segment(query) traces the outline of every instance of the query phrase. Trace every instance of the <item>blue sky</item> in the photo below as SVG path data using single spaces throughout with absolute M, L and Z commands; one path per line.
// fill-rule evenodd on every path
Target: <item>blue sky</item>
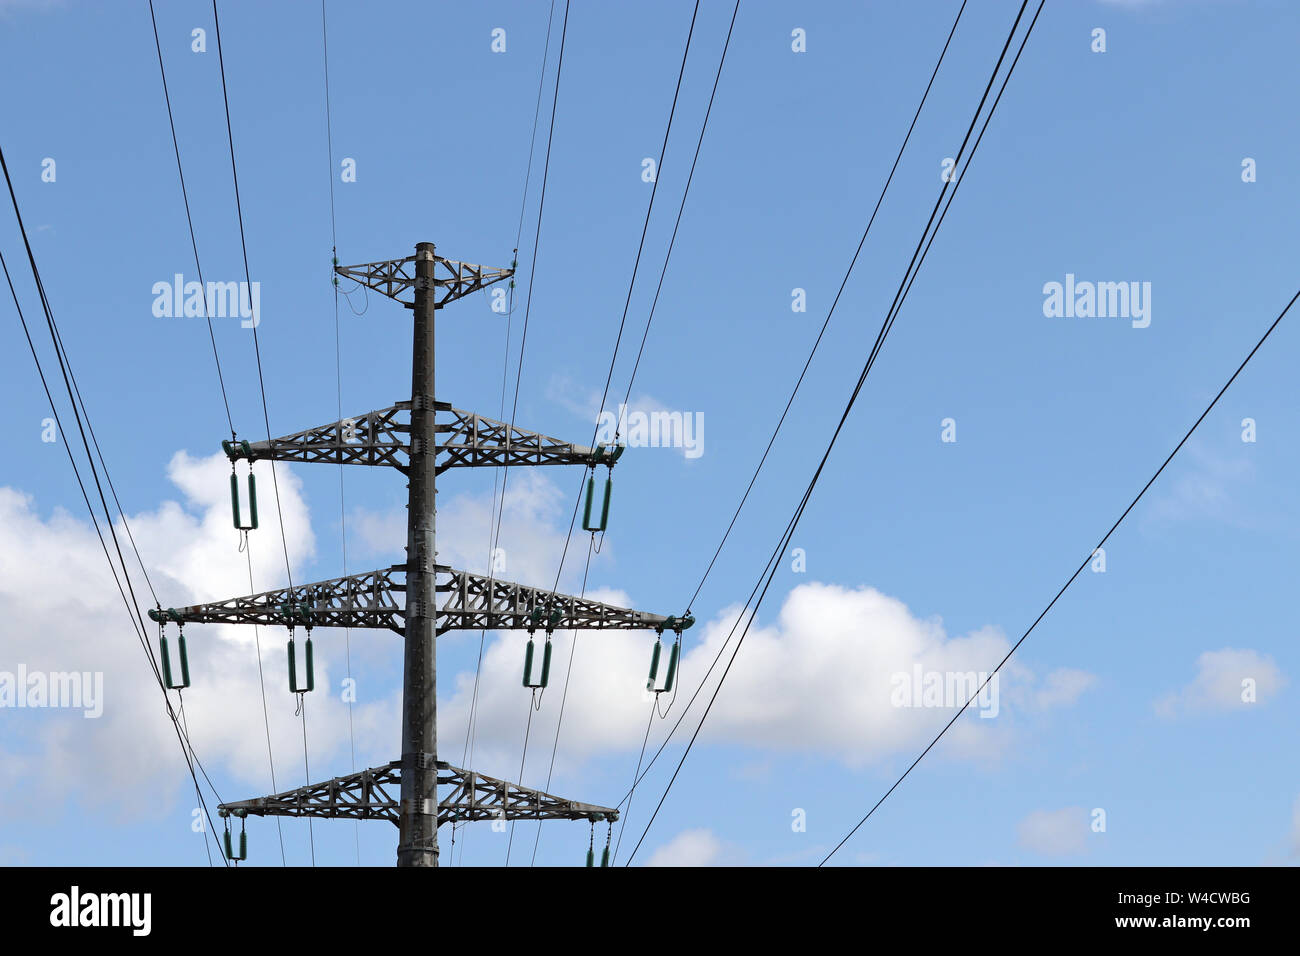
M 1049 3 L 791 544 L 805 550 L 806 572 L 782 569 L 697 744 L 634 863 L 816 863 L 901 773 L 951 712 L 889 707 L 880 682 L 916 661 L 939 670 L 989 670 L 1104 533 L 1295 291 L 1294 43 L 1300 12 L 1287 2 L 1053 2 Z M 1290 861 L 1300 843 L 1300 780 L 1291 757 L 1297 655 L 1290 592 L 1300 517 L 1293 499 L 1296 330 L 1285 321 L 1107 547 L 1106 573 L 1085 572 L 1012 660 L 995 719 L 966 715 L 834 860 L 886 864 L 1266 864 Z M 820 327 L 955 14 L 957 3 L 743 3 L 672 259 L 632 396 L 633 406 L 703 415 L 704 454 L 635 447 L 619 463 L 608 544 L 593 561 L 589 591 L 660 614 L 684 610 Z M 334 167 L 327 156 L 319 7 L 229 2 L 219 8 L 251 274 L 261 285 L 260 338 L 272 432 L 278 436 L 337 418 L 329 181 L 334 176 L 339 258 L 347 263 L 402 257 L 426 239 L 447 257 L 506 267 L 516 242 L 548 3 L 328 4 Z M 248 579 L 228 517 L 220 441 L 228 432 L 204 322 L 153 316 L 153 284 L 194 270 L 146 5 L 0 0 L 3 147 L 56 317 L 118 491 L 164 605 L 245 594 Z M 0 748 L 12 772 L 0 792 L 0 859 L 12 863 L 208 863 L 190 823 L 194 794 L 92 534 L 63 450 L 40 439 L 48 408 L 10 302 L 0 308 L 0 392 L 15 446 L 0 472 L 0 586 L 8 607 L 0 669 L 104 671 L 104 716 L 57 710 L 5 711 Z M 661 143 L 693 4 L 622 5 L 577 1 L 571 10 L 516 421 L 522 426 L 586 443 L 600 399 L 651 187 L 640 174 Z M 682 681 L 692 688 L 752 585 L 836 424 L 1019 4 L 989 1 L 968 8 L 900 169 L 776 449 L 694 610 Z M 156 6 L 205 279 L 243 279 L 210 6 L 187 1 Z M 551 790 L 595 803 L 618 802 L 631 780 L 649 706 L 639 696 L 651 635 L 582 636 Z M 189 633 L 195 685 L 185 696 L 192 740 L 224 799 L 270 792 L 255 649 L 248 635 L 195 626 Z M 732 8 L 709 0 L 701 8 L 611 395 L 625 391 Z M 386 406 L 409 395 L 409 312 L 378 294 L 341 305 L 343 413 Z M 579 472 L 536 468 L 510 477 L 503 576 L 543 586 L 555 576 Z M 507 323 L 477 296 L 438 314 L 438 398 L 497 416 Z M 337 468 L 280 468 L 295 582 L 332 578 L 343 571 Z M 397 758 L 401 646 L 389 632 L 351 632 L 357 767 Z M 475 768 L 516 777 L 529 697 L 518 685 L 524 636 L 488 634 Z M 355 468 L 345 475 L 349 571 L 401 560 L 405 488 L 398 474 Z M 323 687 L 308 702 L 312 780 L 350 772 L 344 634 L 315 636 Z M 440 480 L 440 559 L 482 568 L 494 476 L 462 469 Z M 285 860 L 389 865 L 396 834 L 385 824 L 284 823 Z M 1046 317 L 1043 286 L 1066 278 L 1150 283 L 1151 320 Z M 303 783 L 301 727 L 284 684 L 283 630 L 260 633 L 278 785 Z M 479 635 L 439 640 L 441 757 L 460 762 Z M 265 438 L 250 331 L 221 318 L 214 329 L 240 437 Z M 482 825 L 443 843 L 443 862 L 500 865 L 509 838 Z M 263 525 L 251 541 L 259 588 L 284 584 L 265 463 Z M 559 699 L 554 687 L 535 716 L 523 782 L 544 785 Z M 620 857 L 625 860 L 681 751 L 676 740 L 637 792 Z M 580 864 L 588 828 L 557 822 L 541 836 L 538 863 Z M 536 212 L 539 152 L 520 245 L 520 304 L 510 322 L 512 385 Z M 30 323 L 40 313 L 11 213 L 0 236 Z M 275 823 L 251 822 L 251 864 L 282 862 Z M 587 541 L 575 539 L 561 581 L 578 590 Z M 535 827 L 517 828 L 510 863 L 529 861 Z M 192 29 L 207 29 L 207 53 L 191 52 Z M 1257 701 L 1239 701 L 1240 680 L 1256 681 Z M 343 159 L 356 160 L 356 182 L 338 181 Z

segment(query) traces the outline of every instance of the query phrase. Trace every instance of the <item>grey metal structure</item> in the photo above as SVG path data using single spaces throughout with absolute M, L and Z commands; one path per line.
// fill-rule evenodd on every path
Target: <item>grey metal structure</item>
M 223 810 L 243 816 L 281 816 L 367 820 L 380 819 L 399 824 L 401 762 L 392 763 L 271 796 L 222 804 Z M 438 762 L 438 785 L 447 788 L 438 805 L 439 823 L 490 820 L 543 820 L 600 818 L 617 813 L 603 807 L 574 801 Z
M 414 311 L 411 400 L 269 441 L 222 443 L 232 462 L 241 459 L 390 466 L 408 477 L 408 559 L 403 565 L 194 606 L 149 612 L 154 621 L 390 629 L 404 636 L 401 759 L 386 765 L 261 798 L 220 804 L 220 815 L 385 819 L 399 826 L 398 866 L 437 866 L 437 828 L 445 822 L 479 820 L 616 820 L 618 810 L 569 800 L 450 765 L 437 759 L 436 684 L 436 636 L 453 629 L 554 629 L 680 629 L 689 622 L 499 580 L 435 563 L 435 482 L 437 474 L 454 467 L 614 464 L 617 450 L 576 445 L 470 413 L 434 399 L 434 317 L 437 309 L 514 274 L 437 257 L 433 243 L 421 242 L 407 258 L 336 268 L 336 272 L 397 300 Z

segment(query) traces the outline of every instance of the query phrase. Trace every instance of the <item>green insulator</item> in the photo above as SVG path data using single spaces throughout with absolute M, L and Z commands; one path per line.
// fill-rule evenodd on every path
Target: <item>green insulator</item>
M 610 847 L 606 846 L 602 853 L 600 867 L 608 867 L 610 864 Z
M 586 858 L 586 866 L 590 868 L 594 866 L 594 848 L 589 848 Z
M 188 688 L 190 685 L 190 677 L 188 665 L 186 642 L 182 631 L 178 636 L 178 642 L 182 680 L 181 686 Z
M 648 689 L 654 689 L 657 676 L 657 671 L 660 659 L 662 644 L 657 641 L 654 645 L 647 682 Z
M 242 830 L 241 831 L 239 840 L 240 852 L 238 859 L 242 861 L 247 859 L 247 842 L 246 831 Z
M 586 490 L 583 517 L 583 526 L 584 530 L 593 531 L 598 529 L 591 527 L 591 516 L 593 505 L 595 485 L 594 473 L 588 479 Z
M 235 859 L 232 848 L 231 833 L 228 829 L 224 833 L 224 848 L 227 859 L 231 860 Z
M 525 659 L 523 681 L 523 687 L 531 687 L 531 672 L 533 661 L 535 648 L 533 639 L 530 638 L 527 644 Z
M 160 653 L 164 682 L 168 688 L 173 688 L 173 683 L 168 648 L 167 640 L 164 636 L 160 635 Z
M 250 471 L 248 479 L 249 504 L 250 510 L 251 524 L 247 530 L 256 530 L 258 527 L 258 514 L 255 475 Z M 606 510 L 608 510 L 608 500 L 606 503 Z
M 182 681 L 178 684 L 174 681 L 167 641 L 164 635 L 160 635 L 160 655 L 164 684 L 166 688 L 180 690 L 190 686 L 190 681 L 186 648 L 183 631 L 178 637 Z
M 546 687 L 548 683 L 552 652 L 552 644 L 548 639 L 544 646 L 542 667 L 540 685 L 542 687 Z
M 309 636 L 306 640 L 305 658 L 306 674 L 305 684 L 301 687 L 297 683 L 296 654 L 294 641 L 291 637 L 288 643 L 289 680 L 291 693 L 304 693 L 314 691 L 314 669 L 313 650 L 311 638 Z
M 674 643 L 671 650 L 665 684 L 663 690 L 667 692 L 672 690 L 679 658 L 680 647 L 680 643 Z
M 241 530 L 238 481 L 236 474 L 232 471 L 230 481 L 232 504 L 233 524 L 236 530 Z
M 605 484 L 603 502 L 601 512 L 599 528 L 602 532 L 606 530 L 607 526 L 611 503 L 612 485 L 612 477 L 607 477 Z

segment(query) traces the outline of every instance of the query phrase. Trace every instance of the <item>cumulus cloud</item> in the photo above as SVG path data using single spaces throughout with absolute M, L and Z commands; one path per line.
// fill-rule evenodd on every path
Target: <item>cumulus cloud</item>
M 496 565 L 497 578 L 531 584 L 554 581 L 577 485 L 562 488 L 536 468 L 510 469 L 507 481 Z M 461 493 L 440 495 L 437 519 L 438 562 L 478 573 L 487 573 L 495 523 L 492 494 Z M 383 512 L 357 508 L 349 519 L 349 542 L 358 554 L 388 563 L 404 561 L 407 527 L 406 509 L 402 507 Z M 570 546 L 563 582 L 572 583 L 581 566 L 575 558 L 579 550 Z M 612 540 L 602 551 L 602 561 L 611 561 L 616 552 Z
M 1252 521 L 1242 504 L 1250 499 L 1248 490 L 1255 477 L 1255 466 L 1251 459 L 1243 457 L 1239 447 L 1231 452 L 1219 453 L 1202 444 L 1190 444 L 1181 469 L 1164 488 L 1159 490 L 1148 511 L 1148 520 L 1182 521 L 1205 520 L 1224 522 L 1237 527 L 1251 527 Z
M 770 624 L 760 619 L 751 630 L 703 731 L 702 742 L 739 744 L 767 751 L 822 754 L 855 767 L 924 744 L 949 720 L 966 695 L 931 706 L 899 706 L 899 675 L 909 683 L 915 673 L 965 676 L 974 683 L 1004 656 L 1010 645 L 1003 633 L 989 627 L 961 636 L 948 636 L 940 620 L 917 618 L 902 602 L 874 590 L 810 583 L 795 587 Z M 650 651 L 649 638 L 637 632 L 589 632 L 579 636 L 565 712 L 560 762 L 579 762 L 596 754 L 639 746 L 645 725 L 646 701 L 644 686 Z M 1061 670 L 1039 681 L 1027 670 L 1010 664 L 999 676 L 996 717 L 985 720 L 975 704 L 945 739 L 947 753 L 986 758 L 1009 745 L 1018 713 L 1071 705 L 1092 681 L 1081 671 Z M 478 746 L 483 758 L 504 772 L 530 716 L 518 690 L 525 635 L 497 635 L 486 648 L 479 691 Z M 687 634 L 701 634 L 682 654 L 678 707 L 683 706 L 721 649 L 740 610 L 732 607 Z M 439 709 L 452 734 L 463 734 L 473 689 L 473 674 L 461 674 Z M 532 732 L 550 740 L 557 710 L 546 701 L 532 717 Z M 573 641 L 569 633 L 554 634 L 556 672 L 566 668 Z M 635 595 L 603 591 L 599 599 L 636 607 Z M 692 712 L 697 715 L 715 685 L 720 666 Z
M 1078 855 L 1086 851 L 1086 842 L 1089 831 L 1089 814 L 1085 808 L 1074 806 L 1053 811 L 1041 810 L 1032 812 L 1019 823 L 1017 829 L 1018 842 L 1023 847 L 1036 853 L 1052 856 Z
M 652 867 L 701 867 L 718 865 L 723 849 L 723 844 L 707 827 L 683 831 L 653 853 L 645 865 Z
M 1160 716 L 1168 718 L 1189 714 L 1247 709 L 1268 702 L 1285 685 L 1286 679 L 1271 656 L 1247 649 L 1225 648 L 1203 653 L 1197 658 L 1197 673 L 1192 682 L 1179 690 L 1164 695 L 1155 702 L 1155 709 Z
M 6 607 L 0 671 L 103 673 L 103 715 L 85 720 L 80 710 L 46 708 L 6 711 L 0 753 L 8 771 L 0 783 L 0 807 L 39 813 L 42 806 L 61 807 L 67 796 L 92 798 L 97 809 L 127 816 L 155 816 L 188 781 L 179 746 L 145 656 L 108 569 L 100 544 L 88 523 L 61 510 L 42 516 L 36 498 L 0 487 L 0 598 Z M 260 639 L 278 787 L 284 789 L 301 784 L 302 733 L 286 683 L 284 630 L 220 625 L 191 625 L 186 629 L 192 685 L 184 694 L 185 714 L 193 743 L 208 769 L 250 796 L 271 792 L 256 645 Z M 171 460 L 167 474 L 183 497 L 127 518 L 163 606 L 177 606 L 250 593 L 248 561 L 229 522 L 229 463 L 220 455 L 196 460 L 182 451 Z M 311 695 L 311 763 L 328 777 L 348 769 L 337 762 L 347 754 L 347 708 L 335 691 L 343 673 L 342 643 L 316 634 L 317 693 Z M 285 584 L 274 495 L 265 494 L 261 506 L 263 527 L 277 530 L 254 534 L 253 591 Z M 314 543 L 298 480 L 281 466 L 279 480 L 290 559 L 297 570 L 312 554 Z M 398 704 L 393 697 L 359 703 L 354 714 L 360 753 L 368 739 L 391 740 Z M 153 605 L 138 568 L 132 577 L 143 608 Z M 157 652 L 157 627 L 146 618 L 146 638 Z M 177 653 L 173 626 L 171 654 Z M 127 548 L 123 527 L 116 531 Z
M 0 786 L 0 804 L 84 790 L 79 784 L 94 779 L 96 800 L 116 801 L 135 814 L 157 812 L 138 801 L 146 787 L 166 797 L 188 783 L 175 738 L 90 526 L 61 511 L 43 517 L 31 496 L 0 488 L 0 593 L 9 609 L 0 667 L 104 672 L 106 710 L 100 721 L 50 710 L 7 715 L 0 754 L 14 770 Z M 794 752 L 826 756 L 854 767 L 918 748 L 945 724 L 966 694 L 928 706 L 899 706 L 898 677 L 924 674 L 981 676 L 1006 654 L 1009 640 L 994 627 L 951 636 L 938 618 L 919 618 L 902 602 L 873 589 L 809 583 L 794 588 L 772 617 L 756 621 L 705 726 L 702 743 L 745 745 L 766 758 Z M 193 624 L 187 629 L 194 686 L 184 695 L 192 738 L 210 770 L 221 769 L 243 796 L 269 792 L 256 643 L 260 637 L 280 789 L 301 784 L 301 732 L 285 682 L 284 630 Z M 229 519 L 228 461 L 177 453 L 167 471 L 180 496 L 129 518 L 163 606 L 196 603 L 284 585 L 274 495 L 263 494 L 263 533 L 254 533 L 253 587 Z M 653 635 L 611 631 L 578 634 L 556 772 L 570 772 L 599 754 L 636 751 L 644 735 L 648 698 L 644 688 Z M 514 779 L 530 704 L 519 686 L 526 634 L 492 633 L 484 649 L 473 766 L 483 773 Z M 1085 672 L 1063 669 L 1039 678 L 1013 662 L 1000 676 L 994 720 L 978 705 L 952 729 L 940 752 L 974 759 L 999 754 L 1020 732 L 1016 715 L 1072 705 L 1092 682 Z M 552 580 L 570 505 L 566 492 L 541 474 L 513 473 L 506 506 L 511 531 L 503 577 L 528 582 Z M 319 780 L 348 770 L 348 711 L 337 692 L 344 665 L 340 632 L 322 629 L 315 637 L 318 692 L 309 696 L 312 775 Z M 440 513 L 441 560 L 480 571 L 486 567 L 490 503 L 488 494 L 451 497 Z M 399 691 L 394 681 L 368 678 L 353 716 L 360 766 L 389 761 L 398 720 Z M 686 632 L 677 706 L 684 707 L 742 612 L 733 606 Z M 290 469 L 278 469 L 287 541 L 296 581 L 316 547 L 300 485 Z M 464 742 L 475 678 L 472 668 L 440 673 L 440 738 Z M 574 635 L 555 633 L 551 688 L 531 715 L 533 739 L 552 740 Z M 653 606 L 655 596 L 602 588 L 600 561 L 595 562 L 589 597 L 629 607 Z M 540 786 L 550 747 L 532 749 L 523 782 Z M 394 673 L 400 666 L 400 643 L 364 642 L 372 661 L 385 654 Z M 372 549 L 402 541 L 376 516 L 368 531 Z M 692 714 L 694 721 L 718 678 L 718 668 Z

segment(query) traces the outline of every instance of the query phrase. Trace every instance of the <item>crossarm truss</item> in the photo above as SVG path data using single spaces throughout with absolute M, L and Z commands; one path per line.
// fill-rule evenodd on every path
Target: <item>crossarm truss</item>
M 668 621 L 664 616 L 624 608 L 440 566 L 437 587 L 441 607 L 438 623 L 438 634 L 453 629 L 535 629 L 541 627 L 555 630 L 578 629 L 658 629 Z M 534 611 L 542 612 L 542 622 L 538 622 Z
M 448 407 L 453 420 L 448 423 L 439 423 L 437 473 L 452 467 L 589 464 L 596 458 L 596 450 L 557 439 L 472 413 Z
M 410 401 L 266 441 L 222 443 L 227 455 L 232 459 L 391 466 L 407 474 L 410 460 Z M 436 470 L 439 474 L 452 467 L 543 465 L 582 465 L 612 462 L 592 449 L 452 407 L 448 402 L 435 405 L 441 419 L 437 424 Z
M 571 800 L 439 762 L 438 783 L 440 787 L 438 823 L 496 820 L 617 820 L 618 810 Z M 396 762 L 262 798 L 219 804 L 222 814 L 379 820 L 398 823 L 401 764 Z
M 406 611 L 405 565 L 195 606 L 148 611 L 153 621 L 187 623 L 233 623 L 324 627 L 387 628 L 403 634 Z M 438 634 L 455 629 L 660 629 L 668 620 L 663 616 L 521 585 L 443 566 L 437 566 Z
M 406 297 L 407 293 L 419 287 L 418 283 L 430 281 L 416 277 L 415 255 L 403 258 L 348 266 L 336 266 L 335 271 L 387 296 L 401 302 L 409 308 L 414 308 L 414 296 Z M 434 276 L 431 280 L 435 289 L 435 308 L 440 308 L 451 302 L 513 275 L 514 269 L 490 269 L 483 266 L 451 260 L 435 255 Z
M 387 628 L 403 633 L 405 578 L 405 568 L 396 567 L 368 572 L 189 607 L 149 611 L 150 618 L 158 622 L 173 621 L 181 623 L 233 623 L 271 625 L 308 624 L 314 627 Z

